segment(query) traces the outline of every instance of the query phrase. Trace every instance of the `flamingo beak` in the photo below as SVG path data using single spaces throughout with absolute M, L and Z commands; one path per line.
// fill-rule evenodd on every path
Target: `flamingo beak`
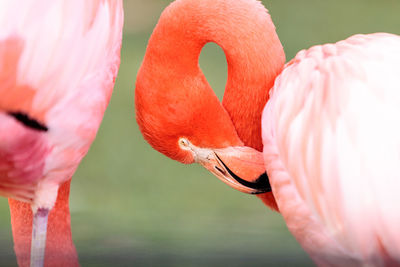
M 250 147 L 240 146 L 215 149 L 197 147 L 184 138 L 181 138 L 179 143 L 182 149 L 189 150 L 193 153 L 194 161 L 200 164 L 216 176 L 222 181 L 232 187 L 242 192 L 250 194 L 259 194 L 269 192 L 271 192 L 271 187 L 265 169 L 263 157 L 262 153 Z

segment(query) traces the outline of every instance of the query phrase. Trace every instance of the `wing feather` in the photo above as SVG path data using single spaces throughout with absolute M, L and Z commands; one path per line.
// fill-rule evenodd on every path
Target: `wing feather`
M 397 65 L 400 61 L 400 37 L 389 34 L 380 33 L 368 35 L 357 35 L 338 43 L 318 46 L 302 51 L 288 64 L 283 72 L 278 78 L 271 94 L 271 98 L 264 111 L 263 124 L 264 153 L 267 160 L 275 152 L 291 184 L 299 197 L 299 205 L 304 205 L 317 224 L 323 228 L 329 238 L 350 253 L 345 257 L 353 257 L 376 264 L 395 259 L 400 262 L 400 180 L 400 69 Z M 290 201 L 282 194 L 276 196 L 281 212 Z M 267 170 L 273 173 L 271 161 L 267 161 Z M 383 262 L 379 255 L 386 255 Z M 271 176 L 272 187 L 276 184 Z M 275 151 L 271 146 L 277 146 Z

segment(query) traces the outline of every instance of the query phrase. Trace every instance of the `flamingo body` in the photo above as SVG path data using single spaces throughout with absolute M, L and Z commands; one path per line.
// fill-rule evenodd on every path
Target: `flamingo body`
M 69 213 L 68 209 L 69 181 L 94 139 L 110 98 L 119 66 L 123 19 L 122 1 L 108 0 L 75 1 L 65 0 L 46 1 L 24 0 L 22 1 L 0 1 L 0 195 L 11 198 L 10 203 L 16 254 L 21 267 L 29 264 L 30 237 L 26 235 L 31 231 L 32 214 L 29 205 L 35 215 L 38 209 L 51 210 L 57 201 L 56 207 L 50 214 L 48 243 L 54 246 L 46 251 L 45 265 L 70 266 L 77 264 L 77 260 L 72 261 L 69 252 L 76 258 L 70 235 Z
M 262 121 L 265 163 L 277 204 L 290 230 L 315 261 L 321 265 L 344 266 L 369 264 L 375 266 L 389 266 L 400 265 L 400 210 L 397 204 L 400 200 L 397 190 L 400 186 L 400 72 L 397 65 L 400 60 L 400 36 L 378 33 L 367 35 L 356 35 L 337 43 L 318 46 L 299 52 L 295 58 L 287 64 L 282 74 L 278 77 L 272 90 L 270 99 L 264 110 Z
M 50 206 L 54 203 L 56 195 L 40 194 L 40 191 L 57 191 L 58 185 L 69 179 L 88 149 L 95 136 L 111 94 L 115 77 L 119 64 L 119 51 L 121 35 L 121 5 L 112 1 L 90 1 L 86 3 L 79 1 L 54 1 L 50 4 L 45 3 L 38 5 L 37 1 L 26 1 L 22 4 L 2 0 L 0 10 L 0 24 L 3 25 L 0 37 L 1 80 L 0 95 L 1 93 L 0 108 L 6 115 L 2 115 L 2 127 L 7 127 L 7 131 L 2 131 L 2 140 L 8 147 L 3 146 L 4 154 L 13 154 L 15 158 L 7 157 L 10 167 L 7 172 L 24 171 L 14 166 L 24 166 L 33 170 L 26 175 L 12 180 L 9 175 L 0 178 L 34 193 L 31 197 L 26 194 L 11 195 L 16 198 L 20 197 L 36 206 Z M 9 113 L 25 113 L 32 119 L 47 127 L 49 131 L 37 131 L 18 122 Z M 27 153 L 41 153 L 42 162 L 37 162 L 37 156 L 30 163 Z M 33 143 L 22 150 L 21 141 L 26 142 L 31 139 Z M 19 17 L 12 12 L 19 8 Z M 114 14 L 112 9 L 120 10 Z

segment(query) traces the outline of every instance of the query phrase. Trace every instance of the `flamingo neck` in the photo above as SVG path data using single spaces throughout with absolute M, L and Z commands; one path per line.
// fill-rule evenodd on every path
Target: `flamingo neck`
M 178 148 L 178 140 L 183 136 L 197 147 L 218 148 L 245 145 L 262 151 L 261 126 L 261 115 L 275 78 L 283 70 L 285 59 L 284 52 L 270 17 L 263 5 L 258 0 L 176 0 L 164 11 L 149 41 L 145 57 L 137 76 L 135 95 L 136 118 L 143 136 L 155 149 L 173 159 L 186 163 L 194 162 L 191 154 Z M 209 42 L 214 42 L 222 48 L 226 56 L 228 67 L 228 79 L 222 105 L 218 100 L 200 69 L 198 62 L 202 47 Z M 269 193 L 258 196 L 268 205 L 277 209 L 273 195 Z
M 261 113 L 268 99 L 268 94 L 276 76 L 282 71 L 285 60 L 285 55 L 270 16 L 260 2 L 253 0 L 222 1 L 215 0 L 192 1 L 176 1 L 164 12 L 149 42 L 146 61 L 153 66 L 151 71 L 156 77 L 165 74 L 164 79 L 166 84 L 170 83 L 177 84 L 184 78 L 187 82 L 189 77 L 203 76 L 198 64 L 199 55 L 203 46 L 209 42 L 214 42 L 222 48 L 226 56 L 228 67 L 228 79 L 222 104 L 228 113 L 234 125 L 238 135 L 245 145 L 262 151 L 261 126 Z
M 45 266 L 79 266 L 77 254 L 75 247 L 72 240 L 70 221 L 69 202 L 70 180 L 60 186 L 56 202 L 49 215 L 47 230 L 46 248 L 45 255 Z M 33 216 L 30 204 L 11 199 L 9 199 L 12 229 L 14 241 L 14 248 L 19 266 L 29 266 L 32 231 L 32 226 Z
M 248 26 L 248 35 L 238 37 L 241 42 L 247 37 L 247 39 L 239 49 L 239 51 L 233 49 L 228 53 L 228 49 L 224 49 L 227 56 L 228 68 L 228 79 L 222 104 L 229 114 L 240 138 L 246 146 L 262 151 L 263 147 L 261 133 L 261 118 L 262 112 L 269 98 L 269 92 L 273 85 L 275 79 L 283 69 L 285 61 L 285 57 L 283 48 L 278 38 L 273 24 L 269 16 L 262 16 L 256 24 L 259 28 Z

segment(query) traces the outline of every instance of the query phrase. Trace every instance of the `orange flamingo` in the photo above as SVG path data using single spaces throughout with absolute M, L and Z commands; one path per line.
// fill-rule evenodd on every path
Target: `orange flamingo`
M 272 86 L 275 78 L 283 68 L 285 60 L 284 52 L 269 16 L 263 6 L 256 1 L 208 1 L 175 1 L 163 13 L 149 41 L 145 57 L 137 77 L 135 97 L 137 121 L 145 138 L 154 148 L 175 160 L 185 163 L 199 162 L 224 182 L 244 192 L 257 194 L 270 207 L 277 209 L 275 201 L 270 191 L 261 152 L 256 152 L 262 150 L 261 125 L 253 122 L 261 120 L 261 112 L 268 98 L 268 91 Z M 203 46 L 211 41 L 221 46 L 226 55 L 228 66 L 228 78 L 222 106 L 207 82 L 198 65 L 198 57 Z M 225 175 L 229 171 L 236 173 L 236 177 Z M 250 20 L 247 14 L 255 13 L 255 17 Z M 196 151 L 197 157 L 190 151 Z M 214 149 L 219 149 L 216 155 Z
M 78 266 L 78 261 L 76 251 L 71 238 L 70 217 L 68 203 L 70 179 L 94 139 L 110 97 L 119 66 L 123 19 L 122 0 L 92 0 L 88 1 L 70 0 L 40 1 L 24 0 L 15 2 L 11 1 L 1 1 L 0 8 L 0 194 L 9 198 L 15 252 L 20 266 Z
M 398 187 L 399 149 L 398 128 L 399 101 L 398 84 L 399 70 L 395 65 L 400 59 L 400 37 L 388 34 L 359 35 L 338 43 L 319 46 L 300 52 L 296 58 L 284 66 L 285 56 L 266 9 L 256 0 L 178 0 L 171 4 L 163 13 L 149 41 L 148 48 L 137 78 L 135 97 L 137 121 L 146 140 L 157 150 L 171 158 L 184 163 L 200 163 L 226 183 L 243 192 L 258 194 L 266 204 L 282 213 L 290 230 L 316 263 L 324 266 L 373 265 L 399 264 L 400 247 L 399 208 L 392 206 L 398 198 L 393 190 L 387 196 L 385 190 Z M 208 42 L 215 42 L 224 50 L 228 65 L 228 79 L 222 106 L 212 91 L 198 65 L 200 50 Z M 272 87 L 272 98 L 265 109 L 262 122 L 260 117 Z M 386 140 L 383 147 L 371 144 L 384 136 Z M 382 127 L 388 134 L 374 131 L 374 123 Z M 383 186 L 377 187 L 383 171 L 386 176 Z M 369 221 L 361 222 L 360 214 L 366 215 Z M 378 117 L 370 107 L 377 107 Z M 339 153 L 352 152 L 348 157 Z M 378 167 L 372 167 L 375 161 L 379 162 Z M 274 80 L 283 71 L 274 86 Z M 260 134 L 263 126 L 263 144 Z M 367 176 L 369 184 L 362 183 Z M 372 156 L 363 158 L 364 152 Z M 355 139 L 357 147 L 351 147 Z M 371 222 L 377 215 L 382 216 Z M 363 169 L 368 163 L 371 167 Z M 359 92 L 363 97 L 357 98 Z

